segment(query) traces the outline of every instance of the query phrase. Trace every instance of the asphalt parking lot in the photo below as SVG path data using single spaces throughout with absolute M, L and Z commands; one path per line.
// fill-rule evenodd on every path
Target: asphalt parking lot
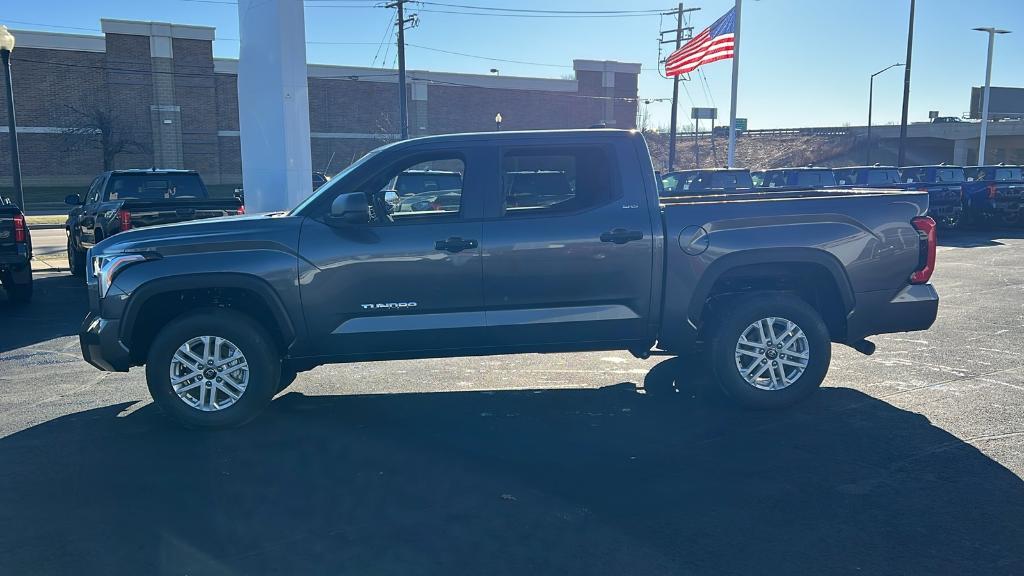
M 178 430 L 149 402 L 142 371 L 112 375 L 93 370 L 80 359 L 76 330 L 86 308 L 84 291 L 67 275 L 38 274 L 36 302 L 20 310 L 0 301 L 0 574 L 100 573 L 163 574 L 754 574 L 1021 574 L 1024 562 L 1024 232 L 945 234 L 934 281 L 942 298 L 939 320 L 929 332 L 875 337 L 879 352 L 870 358 L 837 346 L 826 386 L 810 400 L 784 413 L 733 410 L 712 390 L 696 359 L 634 359 L 625 352 L 411 361 L 324 367 L 302 375 L 258 420 L 241 429 L 212 433 Z

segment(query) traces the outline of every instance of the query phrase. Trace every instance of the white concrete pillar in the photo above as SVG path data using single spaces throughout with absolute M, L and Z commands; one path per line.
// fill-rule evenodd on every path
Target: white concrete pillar
M 303 3 L 295 0 L 238 0 L 240 47 L 237 79 L 243 184 L 247 211 L 251 213 L 290 209 L 312 193 L 311 175 L 312 171 Z
M 953 164 L 956 165 L 963 166 L 968 164 L 968 139 L 958 139 L 954 140 L 953 159 Z

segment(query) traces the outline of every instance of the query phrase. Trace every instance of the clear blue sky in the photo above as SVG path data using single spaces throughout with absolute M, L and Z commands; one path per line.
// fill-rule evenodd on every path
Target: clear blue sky
M 741 70 L 738 112 L 753 128 L 853 124 L 865 124 L 869 75 L 891 63 L 904 61 L 909 0 L 745 0 L 742 19 Z M 558 77 L 571 74 L 572 58 L 608 59 L 644 63 L 639 92 L 642 98 L 670 98 L 671 82 L 658 76 L 657 30 L 672 28 L 671 19 L 654 16 L 605 18 L 520 18 L 440 13 L 427 10 L 460 10 L 413 5 L 411 12 L 419 12 L 420 26 L 406 34 L 410 44 L 482 56 L 532 62 L 551 66 L 497 62 L 409 47 L 409 68 L 479 73 L 498 67 L 503 75 Z M 911 120 L 926 120 L 928 109 L 958 116 L 969 109 L 970 86 L 983 84 L 987 36 L 970 28 L 995 25 L 1015 31 L 997 38 L 992 85 L 1024 86 L 1024 4 L 1017 0 L 918 0 L 910 110 Z M 99 28 L 100 17 L 165 21 L 216 26 L 219 39 L 215 44 L 215 56 L 236 57 L 238 48 L 237 8 L 227 0 L 49 0 L 7 1 L 0 22 L 14 28 L 86 33 Z M 383 62 L 384 50 L 377 50 L 394 11 L 370 6 L 373 0 L 318 0 L 305 2 L 309 62 L 369 66 Z M 566 10 L 618 10 L 674 7 L 669 0 L 571 0 L 549 1 L 437 0 L 455 4 Z M 720 119 L 728 116 L 731 61 L 723 61 L 705 66 L 706 87 L 696 74 L 687 87 L 694 106 L 718 105 Z M 875 78 L 875 123 L 899 122 L 903 75 L 900 67 Z M 697 33 L 732 6 L 731 0 L 704 0 L 691 19 Z M 668 125 L 669 104 L 651 104 L 654 125 Z M 689 117 L 690 98 L 681 94 L 681 116 Z M 391 47 L 384 66 L 392 66 L 395 50 Z M 350 42 L 355 44 L 320 44 L 316 42 Z

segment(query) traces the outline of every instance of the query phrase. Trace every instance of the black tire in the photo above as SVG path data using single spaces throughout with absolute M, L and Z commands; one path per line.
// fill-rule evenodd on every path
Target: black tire
M 831 343 L 827 327 L 816 310 L 803 300 L 789 294 L 764 292 L 741 297 L 733 301 L 717 320 L 710 347 L 711 368 L 720 387 L 727 395 L 742 406 L 757 409 L 770 409 L 787 407 L 805 398 L 820 386 L 828 371 L 831 355 Z M 741 335 L 756 322 L 771 317 L 786 319 L 796 324 L 803 332 L 807 339 L 808 361 L 803 373 L 791 383 L 780 389 L 768 390 L 756 387 L 745 379 L 741 373 L 736 350 Z M 770 362 L 769 358 L 776 358 L 769 346 L 764 362 Z
M 80 277 L 84 276 L 85 272 L 85 254 L 76 249 L 71 237 L 69 235 L 67 243 L 67 253 L 70 272 L 73 276 Z
M 33 280 L 31 274 L 29 274 L 26 281 L 16 282 L 13 277 L 9 278 L 4 284 L 9 299 L 12 303 L 19 304 L 27 304 L 31 302 L 33 291 Z
M 280 355 L 272 340 L 262 327 L 247 315 L 227 309 L 204 309 L 187 314 L 167 324 L 156 336 L 149 350 L 146 367 L 147 382 L 151 395 L 158 406 L 175 421 L 186 427 L 211 429 L 237 427 L 255 418 L 266 406 L 277 392 L 281 374 Z M 238 399 L 228 406 L 215 411 L 202 411 L 186 403 L 175 393 L 170 381 L 171 360 L 178 348 L 196 336 L 217 336 L 230 340 L 244 356 L 248 364 L 248 383 Z

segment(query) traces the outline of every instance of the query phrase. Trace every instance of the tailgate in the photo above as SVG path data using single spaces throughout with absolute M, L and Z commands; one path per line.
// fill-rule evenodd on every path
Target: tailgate
M 10 211 L 6 211 L 0 207 L 0 253 L 14 253 L 16 250 L 15 246 L 14 227 L 13 217 L 14 213 Z
M 130 214 L 132 227 L 143 227 L 202 219 L 237 215 L 242 213 L 241 202 L 237 199 L 218 199 L 209 200 L 155 201 L 151 202 L 141 201 L 126 201 L 122 206 L 121 210 Z

